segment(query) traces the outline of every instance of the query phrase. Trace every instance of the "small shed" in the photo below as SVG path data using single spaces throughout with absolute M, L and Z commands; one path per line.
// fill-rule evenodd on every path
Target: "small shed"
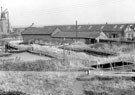
M 52 32 L 54 31 L 56 27 L 54 26 L 47 26 L 43 27 L 32 27 L 26 30 L 21 33 L 23 38 L 24 42 L 39 41 L 41 40 L 44 41 L 52 41 L 53 39 L 51 37 Z

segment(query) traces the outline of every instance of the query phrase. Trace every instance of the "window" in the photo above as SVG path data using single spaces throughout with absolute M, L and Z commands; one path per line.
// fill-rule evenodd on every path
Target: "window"
M 101 29 L 105 28 L 103 27 L 105 26 L 101 26 Z
M 70 29 L 71 27 L 72 26 L 68 26 L 67 29 Z
M 93 26 L 89 26 L 89 31 L 92 27 Z
M 130 27 L 134 26 L 132 25 L 131 23 Z
M 117 28 L 117 25 L 115 25 L 114 28 Z
M 112 34 L 112 38 L 117 38 L 119 36 L 116 34 Z

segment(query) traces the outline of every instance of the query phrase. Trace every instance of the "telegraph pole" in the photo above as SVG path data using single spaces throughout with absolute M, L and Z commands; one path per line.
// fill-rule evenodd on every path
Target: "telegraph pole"
M 77 41 L 77 19 L 76 21 L 76 43 Z

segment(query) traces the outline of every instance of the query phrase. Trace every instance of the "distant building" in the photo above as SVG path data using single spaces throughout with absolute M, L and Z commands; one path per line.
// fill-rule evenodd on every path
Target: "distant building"
M 135 26 L 133 25 L 128 25 L 124 31 L 125 34 L 124 37 L 129 40 L 134 40 L 135 38 Z
M 25 30 L 21 33 L 23 37 L 24 42 L 28 42 L 35 41 L 33 42 L 37 41 L 41 41 L 39 40 L 44 41 L 50 42 L 51 41 L 56 41 L 52 39 L 51 35 L 52 33 L 56 28 L 55 26 L 46 26 L 44 27 L 37 27 L 39 28 L 35 27 L 32 27 Z
M 77 40 L 85 41 L 83 42 L 90 44 L 88 43 L 93 43 L 97 42 L 101 39 L 109 39 L 107 38 L 120 39 L 122 38 L 127 39 L 132 37 L 129 37 L 129 32 L 133 37 L 133 33 L 135 35 L 134 31 L 130 31 L 134 29 L 135 25 L 133 25 L 133 28 L 131 30 L 127 28 L 131 25 L 129 24 L 92 24 L 90 25 L 77 25 L 77 31 L 75 25 L 60 25 L 52 26 L 38 27 L 32 27 L 22 32 L 23 39 L 25 42 L 32 41 L 37 41 L 58 42 L 62 42 L 64 38 L 65 39 L 70 41 L 74 41 L 77 37 Z M 135 36 L 134 37 L 135 39 Z
M 55 38 L 60 39 L 64 39 L 72 41 L 75 41 L 77 39 L 79 41 L 81 41 L 88 44 L 93 43 L 99 42 L 99 39 L 104 39 L 108 37 L 101 31 L 89 32 L 87 31 L 86 33 L 85 31 L 83 32 L 84 31 L 79 31 L 76 33 L 77 32 L 67 31 L 63 31 L 65 30 L 61 31 L 61 29 L 57 28 L 55 30 L 51 35 L 52 38 L 57 39 Z

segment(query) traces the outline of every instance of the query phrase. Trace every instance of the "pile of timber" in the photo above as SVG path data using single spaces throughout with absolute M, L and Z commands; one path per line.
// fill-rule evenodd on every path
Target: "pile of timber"
M 19 53 L 26 52 L 26 50 L 15 50 L 11 49 L 13 50 L 8 50 L 8 53 Z
M 113 71 L 111 70 L 116 71 L 131 71 L 135 69 L 135 63 L 134 62 L 129 60 L 125 61 L 120 61 L 122 60 L 118 61 L 120 60 L 112 62 L 111 62 L 99 64 L 91 65 L 91 67 L 98 69 L 100 69 L 104 71 L 111 71 L 109 70 Z
M 59 47 L 59 48 L 67 50 L 70 50 L 78 52 L 83 52 L 85 50 L 83 49 L 88 49 L 88 47 L 83 47 L 79 46 L 81 47 L 76 47 L 75 45 L 75 47 L 67 45 L 66 45 Z
M 135 70 L 135 64 L 129 64 L 131 65 L 127 65 L 119 66 L 111 68 L 112 67 L 108 68 L 102 68 L 103 71 L 124 71 L 129 72 Z
M 28 50 L 26 51 L 32 54 L 36 54 L 37 55 L 50 57 L 50 58 L 63 59 L 63 57 L 62 57 L 57 54 L 45 51 L 37 50 Z
M 49 58 L 63 59 L 62 55 L 54 52 L 50 52 L 45 50 L 37 49 L 33 49 L 33 47 L 32 46 L 24 45 L 13 44 L 9 44 L 8 48 L 9 47 L 12 48 L 7 51 L 10 53 L 15 53 L 28 52 L 32 54 L 36 54 L 37 55 L 51 57 Z
M 88 49 L 84 49 L 84 52 L 89 53 L 91 53 L 99 55 L 104 55 L 106 56 L 111 55 L 115 55 L 113 56 L 117 55 L 117 53 L 112 51 L 99 50 L 90 48 Z
M 86 47 L 75 47 L 65 46 L 61 46 L 63 47 L 59 47 L 59 48 L 67 50 L 71 50 L 77 52 L 84 52 L 88 54 L 101 55 L 107 56 L 112 55 L 113 56 L 117 55 L 117 53 L 113 51 L 109 51 L 96 49 L 92 48 L 88 47 L 90 48 Z

